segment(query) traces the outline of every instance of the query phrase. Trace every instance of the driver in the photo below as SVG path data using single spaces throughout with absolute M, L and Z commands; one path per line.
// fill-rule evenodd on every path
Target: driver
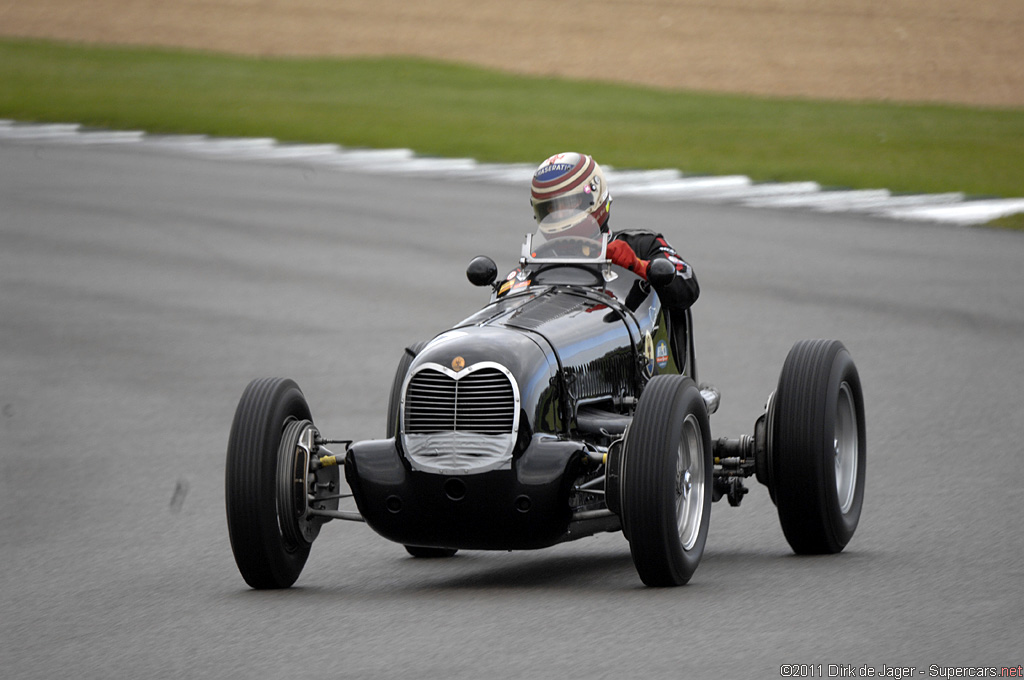
M 611 234 L 606 253 L 612 262 L 633 272 L 646 281 L 650 263 L 654 258 L 665 258 L 675 266 L 676 274 L 671 283 L 657 288 L 658 296 L 668 310 L 685 310 L 695 302 L 699 295 L 699 286 L 692 269 L 667 242 L 661 234 L 646 230 L 633 230 L 610 233 L 608 223 L 612 199 L 602 170 L 591 156 L 573 152 L 553 155 L 543 162 L 534 173 L 531 184 L 531 203 L 535 216 L 546 238 L 550 240 L 568 236 L 598 238 L 602 232 Z M 583 220 L 564 221 L 544 219 L 562 212 L 584 216 Z

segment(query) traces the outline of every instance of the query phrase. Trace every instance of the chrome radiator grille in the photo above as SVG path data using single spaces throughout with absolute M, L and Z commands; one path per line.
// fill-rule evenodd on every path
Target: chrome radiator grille
M 409 434 L 423 434 L 449 431 L 472 432 L 484 434 L 503 434 L 512 432 L 515 413 L 515 395 L 508 377 L 493 367 L 472 372 L 459 380 L 433 369 L 420 370 L 407 385 L 405 406 L 405 432 Z
M 491 362 L 483 362 L 456 372 L 434 363 L 422 366 L 407 379 L 402 406 L 402 438 L 407 455 L 414 468 L 445 474 L 471 473 L 510 468 L 518 424 L 519 400 L 518 388 L 511 374 L 504 366 Z

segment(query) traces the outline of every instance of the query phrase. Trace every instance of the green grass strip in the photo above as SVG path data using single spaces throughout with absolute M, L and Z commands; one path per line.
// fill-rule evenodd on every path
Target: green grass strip
M 757 180 L 815 180 L 827 186 L 891 189 L 902 192 L 963 191 L 973 195 L 1024 196 L 1024 111 L 944 106 L 773 99 L 661 90 L 617 84 L 519 76 L 483 69 L 415 59 L 268 59 L 174 50 L 96 47 L 28 40 L 0 40 L 0 117 L 48 122 L 67 121 L 108 128 L 234 136 L 263 136 L 298 142 L 329 142 L 358 147 L 409 147 L 423 154 L 493 161 L 538 163 L 552 153 L 573 149 L 591 153 L 602 163 L 622 168 L 677 168 L 689 173 L 746 174 Z
M 1019 213 L 994 220 L 989 222 L 987 226 L 1024 231 L 1024 213 Z

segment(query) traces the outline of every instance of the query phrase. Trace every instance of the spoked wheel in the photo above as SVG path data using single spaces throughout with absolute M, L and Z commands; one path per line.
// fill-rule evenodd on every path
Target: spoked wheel
M 855 364 L 843 344 L 833 340 L 806 340 L 795 344 L 785 362 L 774 399 L 769 448 L 773 493 L 783 531 L 792 549 L 799 554 L 838 553 L 847 545 L 857 527 L 863 503 L 866 457 L 864 408 L 861 384 Z
M 675 586 L 684 584 L 691 578 L 703 554 L 709 525 L 713 467 L 709 425 L 705 402 L 693 380 L 684 376 L 666 375 L 653 378 L 645 388 L 627 434 L 623 456 L 621 490 L 622 520 L 635 566 L 643 582 L 650 586 Z
M 322 490 L 337 495 L 339 476 L 337 467 L 323 468 L 310 477 L 309 459 L 314 445 L 315 431 L 307 403 L 299 387 L 292 380 L 269 378 L 252 381 L 244 392 L 237 407 L 228 443 L 225 482 L 226 507 L 230 540 L 236 563 L 244 579 L 251 587 L 259 589 L 286 588 L 294 583 L 303 569 L 312 544 L 325 520 L 309 513 L 309 494 Z M 313 501 L 316 508 L 337 508 L 337 500 Z

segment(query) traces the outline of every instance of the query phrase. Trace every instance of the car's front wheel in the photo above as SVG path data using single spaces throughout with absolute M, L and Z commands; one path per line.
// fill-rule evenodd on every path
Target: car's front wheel
M 678 374 L 654 377 L 645 388 L 626 437 L 621 474 L 621 504 L 623 527 L 629 542 L 634 564 L 643 582 L 649 586 L 677 586 L 688 582 L 702 558 L 709 526 L 713 467 L 709 422 L 705 402 L 693 380 Z
M 225 481 L 226 510 L 231 546 L 239 571 L 249 586 L 258 589 L 287 588 L 295 582 L 305 565 L 311 545 L 323 521 L 310 517 L 306 511 L 307 457 L 302 455 L 301 440 L 312 426 L 310 411 L 301 390 L 292 380 L 268 378 L 251 381 L 245 390 L 237 407 L 228 442 Z

